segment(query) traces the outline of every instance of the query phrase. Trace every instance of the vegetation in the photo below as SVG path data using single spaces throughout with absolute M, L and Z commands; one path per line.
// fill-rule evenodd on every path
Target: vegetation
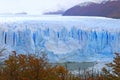
M 67 71 L 64 67 L 61 66 L 51 67 L 47 60 L 47 59 L 43 53 L 42 57 L 37 57 L 34 55 L 22 55 L 24 54 L 17 55 L 15 51 L 14 51 L 12 55 L 9 56 L 9 59 L 8 59 L 4 61 L 4 65 L 1 67 L 0 72 L 0 80 L 65 80 L 65 76 L 68 72 Z
M 113 61 L 114 62 L 112 62 L 108 64 L 107 65 L 108 68 L 106 69 L 107 68 L 103 68 L 103 71 L 105 76 L 105 80 L 120 80 L 120 54 L 119 53 L 115 53 L 115 57 Z
M 89 67 L 93 67 L 96 63 L 97 62 L 66 62 L 58 63 L 60 62 L 56 63 L 51 63 L 51 65 L 56 66 L 54 65 L 59 65 L 64 66 L 67 70 L 72 71 L 74 71 L 80 69 L 80 71 L 83 70 L 85 70 L 89 68 Z
M 95 71 L 93 69 L 91 72 L 86 70 L 85 71 L 84 69 L 82 74 L 79 68 L 78 70 L 79 74 L 77 75 L 73 74 L 70 72 L 64 67 L 60 65 L 55 66 L 51 65 L 50 64 L 47 59 L 45 54 L 41 54 L 43 55 L 40 57 L 33 55 L 27 55 L 21 54 L 17 55 L 15 51 L 13 51 L 13 54 L 9 56 L 9 58 L 8 59 L 4 61 L 4 65 L 1 65 L 0 68 L 0 80 L 120 80 L 120 54 L 116 53 L 114 54 L 116 55 L 112 63 L 107 64 L 108 67 L 111 67 L 109 68 L 103 68 L 103 74 L 98 73 L 98 74 L 93 72 Z

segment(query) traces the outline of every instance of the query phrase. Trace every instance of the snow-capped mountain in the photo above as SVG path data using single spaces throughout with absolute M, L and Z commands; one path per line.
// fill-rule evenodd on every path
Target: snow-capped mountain
M 100 16 L 107 17 L 116 18 L 120 18 L 120 0 L 105 0 L 107 1 L 103 1 L 99 3 L 89 2 L 80 4 L 73 7 L 65 11 L 63 15 L 66 16 L 71 16 L 69 15 L 74 16 Z
M 0 42 L 1 46 L 5 45 L 7 49 L 12 51 L 14 50 L 18 52 L 16 53 L 28 53 L 26 54 L 33 53 L 40 54 L 40 52 L 44 52 L 47 53 L 49 60 L 52 62 L 77 61 L 75 62 L 90 61 L 100 61 L 109 60 L 113 58 L 113 53 L 116 52 L 120 52 L 120 24 L 120 19 L 115 19 L 100 17 L 78 17 L 52 16 L 46 16 L 48 17 L 42 16 L 25 16 L 21 17 L 19 16 L 15 16 L 11 15 L 13 16 L 0 16 Z

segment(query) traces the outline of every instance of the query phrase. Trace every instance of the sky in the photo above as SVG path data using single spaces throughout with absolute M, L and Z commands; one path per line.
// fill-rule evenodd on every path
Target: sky
M 29 14 L 41 14 L 45 12 L 54 11 L 60 10 L 63 9 L 67 9 L 71 7 L 80 3 L 92 1 L 95 2 L 101 1 L 99 0 L 0 0 L 0 13 L 14 13 L 27 12 Z

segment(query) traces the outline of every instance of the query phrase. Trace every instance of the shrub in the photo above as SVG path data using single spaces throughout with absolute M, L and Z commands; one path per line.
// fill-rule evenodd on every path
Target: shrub
M 29 56 L 21 54 L 20 55 L 16 55 L 16 54 L 15 50 L 11 56 L 9 56 L 8 60 L 5 60 L 4 65 L 0 70 L 0 80 L 65 80 L 65 76 L 67 73 L 67 72 L 64 67 L 60 66 L 56 67 L 51 67 L 47 60 L 46 56 L 43 53 L 42 57 L 39 57 L 39 58 L 33 55 L 27 55 Z
M 106 68 L 108 69 L 104 68 L 102 69 L 104 73 L 105 76 L 105 80 L 120 80 L 120 54 L 119 53 L 115 53 L 115 57 L 113 61 L 114 62 L 112 62 L 108 64 L 106 64 L 108 68 Z M 111 69 L 108 70 L 109 67 Z

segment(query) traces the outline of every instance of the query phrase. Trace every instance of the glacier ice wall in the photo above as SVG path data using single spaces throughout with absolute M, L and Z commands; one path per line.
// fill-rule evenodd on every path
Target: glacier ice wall
M 57 61 L 79 61 L 77 62 L 86 61 L 91 61 L 108 60 L 112 59 L 114 51 L 115 52 L 120 52 L 120 20 L 107 18 L 95 17 L 47 17 L 33 17 L 35 16 L 29 17 L 31 16 L 23 17 L 7 17 L 3 16 L 5 17 L 0 17 L 0 45 L 1 45 L 7 46 L 8 49 L 17 51 L 19 53 L 39 53 L 43 51 L 43 52 L 47 53 L 48 57 L 52 62 Z

